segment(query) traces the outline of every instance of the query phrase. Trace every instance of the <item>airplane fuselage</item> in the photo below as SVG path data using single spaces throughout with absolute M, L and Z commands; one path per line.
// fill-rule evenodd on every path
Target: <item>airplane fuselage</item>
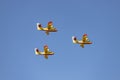
M 92 44 L 92 42 L 77 42 L 80 44 Z
M 43 31 L 52 32 L 56 32 L 58 31 L 54 29 L 52 30 L 53 29 L 48 30 L 50 29 L 46 30 L 43 29 Z
M 36 55 L 54 55 L 54 52 L 48 51 L 49 50 L 44 50 L 44 52 L 39 51 L 38 48 L 35 48 L 35 51 Z
M 91 44 L 93 43 L 89 41 L 77 40 L 73 40 L 73 43 L 80 44 Z

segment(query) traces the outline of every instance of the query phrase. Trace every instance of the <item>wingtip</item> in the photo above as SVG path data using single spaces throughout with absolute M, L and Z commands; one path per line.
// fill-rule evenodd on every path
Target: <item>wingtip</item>
M 54 23 L 51 21 L 47 22 L 50 23 Z
M 83 36 L 87 36 L 86 32 Z

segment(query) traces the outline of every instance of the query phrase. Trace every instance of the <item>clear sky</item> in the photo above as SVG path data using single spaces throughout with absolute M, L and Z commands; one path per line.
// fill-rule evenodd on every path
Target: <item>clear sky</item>
M 0 42 L 0 80 L 120 80 L 120 0 L 0 0 L 0 37 L 1 35 Z M 48 37 L 44 32 L 36 30 L 36 23 L 40 23 L 44 26 L 46 26 L 48 21 L 53 21 L 54 26 L 58 29 L 58 33 L 51 33 Z M 93 43 L 92 45 L 86 45 L 85 48 L 82 48 L 78 45 L 72 43 L 71 37 L 76 36 L 79 40 L 85 32 L 87 33 L 89 38 Z M 42 56 L 36 56 L 34 52 L 34 48 L 39 48 L 42 52 L 44 44 L 48 45 L 50 50 L 55 52 L 55 55 L 49 57 L 48 61 Z

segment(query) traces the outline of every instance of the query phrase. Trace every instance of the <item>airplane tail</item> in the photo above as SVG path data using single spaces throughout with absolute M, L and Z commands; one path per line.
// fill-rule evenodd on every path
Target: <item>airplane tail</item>
M 35 48 L 35 53 L 36 55 L 40 55 L 41 54 L 38 48 Z
M 77 39 L 75 36 L 72 36 L 72 39 L 73 43 L 77 43 L 78 40 Z
M 37 23 L 37 30 L 43 30 L 42 25 L 39 23 Z

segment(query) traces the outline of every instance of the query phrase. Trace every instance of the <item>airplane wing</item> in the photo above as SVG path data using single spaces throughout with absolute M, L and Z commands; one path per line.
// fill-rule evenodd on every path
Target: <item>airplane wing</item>
M 47 52 L 49 53 L 44 53 L 44 58 L 48 59 L 49 54 L 50 55 L 53 55 L 55 53 L 51 52 Z
M 49 35 L 49 31 L 45 31 L 46 34 Z
M 88 37 L 83 35 L 82 40 L 84 42 L 86 42 L 86 38 Z
M 90 40 L 88 38 L 87 34 L 84 34 L 82 38 L 82 41 L 85 42 L 90 42 Z
M 53 28 L 53 24 L 52 21 L 49 21 L 47 27 L 49 29 Z
M 44 55 L 44 58 L 47 59 L 48 59 L 48 55 Z
M 84 44 L 80 44 L 81 47 L 84 48 Z

